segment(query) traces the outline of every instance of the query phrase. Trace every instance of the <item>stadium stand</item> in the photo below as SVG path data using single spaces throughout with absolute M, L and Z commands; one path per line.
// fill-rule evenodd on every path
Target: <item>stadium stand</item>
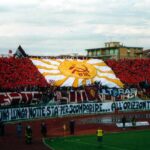
M 17 95 L 15 99 L 26 94 L 26 96 L 24 97 L 29 97 L 28 93 L 22 93 L 25 92 L 31 92 L 32 97 L 29 99 L 37 99 L 37 94 L 39 94 L 38 97 L 41 97 L 41 93 L 35 93 L 37 92 L 42 92 L 42 97 L 46 97 L 43 99 L 50 99 L 54 97 L 56 97 L 57 100 L 61 96 L 60 100 L 63 101 L 62 97 L 66 99 L 69 93 L 71 99 L 69 101 L 73 102 L 77 101 L 81 101 L 80 100 L 81 97 L 85 99 L 86 99 L 84 94 L 86 91 L 88 98 L 89 99 L 98 99 L 96 98 L 97 92 L 96 92 L 100 87 L 101 89 L 101 85 L 96 85 L 97 83 L 94 84 L 89 87 L 79 87 L 75 89 L 73 89 L 70 87 L 54 87 L 47 83 L 45 79 L 32 62 L 29 58 L 29 57 L 22 58 L 8 57 L 10 58 L 2 57 L 0 59 L 0 89 L 1 95 L 3 98 L 1 98 L 2 103 L 7 104 L 5 103 L 7 102 L 3 103 L 4 96 L 7 92 L 7 98 L 4 99 L 10 99 L 10 100 L 7 105 L 11 104 L 12 98 L 9 97 L 14 97 L 14 95 Z M 146 100 L 150 95 L 150 59 L 136 59 L 134 60 L 124 59 L 122 60 L 107 60 L 106 62 L 108 66 L 110 66 L 115 73 L 118 78 L 125 84 L 124 88 L 134 88 L 138 89 L 138 93 L 139 97 L 143 97 L 144 94 Z M 22 102 L 28 103 L 26 99 L 26 98 L 22 98 Z M 16 93 L 11 93 L 11 96 L 9 92 L 14 92 Z M 63 97 L 63 90 L 65 94 Z M 94 89 L 95 85 L 97 90 Z M 89 96 L 92 96 L 92 98 L 89 98 Z
M 44 87 L 48 86 L 47 82 L 45 80 L 34 65 L 32 63 L 29 58 L 17 58 L 13 57 L 7 58 L 4 57 L 0 58 L 0 90 L 2 90 L 6 89 L 7 91 L 12 89 L 16 90 L 21 88 L 34 87 Z M 136 59 L 134 60 L 125 59 L 121 60 L 107 60 L 106 62 L 112 69 L 120 80 L 126 85 L 137 85 L 141 84 L 150 83 L 150 59 Z
M 112 69 L 115 73 L 118 78 L 120 78 L 121 81 L 126 84 L 136 84 L 136 85 L 142 82 L 146 82 L 150 83 L 150 59 L 124 59 L 120 60 L 117 60 L 119 61 L 113 60 L 107 60 L 106 62 Z
M 38 71 L 34 65 L 32 63 L 29 58 L 17 58 L 13 57 L 7 58 L 2 57 L 1 59 L 0 57 L 0 90 L 3 91 L 9 91 L 13 90 L 14 91 L 21 90 L 28 87 L 43 87 L 47 86 L 47 83 L 43 77 Z

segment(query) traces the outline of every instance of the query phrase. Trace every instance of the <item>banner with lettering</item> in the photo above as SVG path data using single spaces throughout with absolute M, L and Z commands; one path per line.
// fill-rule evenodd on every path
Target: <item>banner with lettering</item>
M 55 91 L 55 101 L 59 103 L 70 103 L 75 102 L 73 103 L 90 102 L 99 102 L 114 101 L 127 100 L 133 98 L 135 98 L 137 95 L 137 89 L 133 88 L 129 89 L 117 88 L 108 88 L 104 89 L 102 88 L 98 90 L 98 88 L 94 87 L 92 87 L 88 86 L 87 88 L 86 86 L 84 90 L 68 90 Z
M 0 95 L 0 106 L 16 105 L 23 104 L 27 104 L 36 103 L 40 101 L 42 96 L 42 92 L 38 92 L 34 91 L 35 92 L 1 92 Z
M 121 95 L 122 99 L 130 99 L 136 97 L 138 92 L 136 88 L 126 88 L 128 89 L 120 88 L 101 88 L 100 90 L 99 88 L 99 93 L 105 95 L 110 95 L 116 97 L 120 97 Z
M 97 87 L 88 86 L 81 90 L 65 90 L 57 91 L 57 90 L 52 93 L 54 93 L 54 97 L 49 97 L 47 92 L 47 96 L 49 99 L 49 101 L 55 100 L 53 101 L 57 103 L 58 104 L 66 104 L 73 103 L 92 102 L 99 102 L 114 101 L 118 101 L 133 98 L 137 96 L 137 89 L 132 88 L 130 89 L 115 88 L 99 89 L 99 91 Z M 32 92 L 1 92 L 0 95 L 0 106 L 18 105 L 21 104 L 31 104 L 36 103 L 36 104 L 40 102 L 45 98 L 43 97 L 42 99 L 42 92 L 38 92 L 34 91 Z
M 115 102 L 97 103 L 88 103 L 74 104 L 56 105 L 45 106 L 29 107 L 11 108 L 4 108 L 0 109 L 0 118 L 5 121 L 10 121 L 24 119 L 33 119 L 49 117 L 61 117 L 71 115 L 75 115 L 94 114 L 105 113 L 109 113 L 114 112 L 117 107 L 119 111 L 127 111 L 142 110 L 142 111 L 146 110 L 150 110 L 150 100 L 145 101 L 141 100 L 136 100 L 134 101 L 125 101 Z

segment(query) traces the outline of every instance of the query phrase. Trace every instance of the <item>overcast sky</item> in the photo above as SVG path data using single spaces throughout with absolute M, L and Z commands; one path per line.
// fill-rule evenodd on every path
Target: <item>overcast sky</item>
M 4 0 L 0 2 L 0 54 L 6 54 L 10 48 L 14 53 L 18 46 L 19 45 L 23 45 L 22 46 L 28 54 L 43 55 L 55 55 L 73 53 L 86 54 L 85 49 L 89 48 L 93 48 L 104 47 L 104 42 L 113 41 L 119 41 L 127 46 L 137 46 L 144 47 L 144 49 L 150 48 L 150 0 Z

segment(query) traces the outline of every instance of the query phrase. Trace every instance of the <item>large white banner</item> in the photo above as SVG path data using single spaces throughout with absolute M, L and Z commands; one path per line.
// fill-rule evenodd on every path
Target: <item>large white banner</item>
M 105 113 L 109 113 L 114 112 L 117 107 L 120 111 L 124 111 L 145 110 L 150 110 L 150 100 L 145 101 L 141 100 L 136 100 L 134 101 L 124 101 L 116 102 L 98 103 L 87 103 L 75 104 L 57 105 L 46 106 L 32 107 L 11 108 L 6 108 L 0 109 L 0 118 L 5 121 L 10 121 L 22 119 L 32 119 L 50 117 L 60 117 L 68 115 L 77 115 L 90 114 Z
M 65 86 L 66 87 L 79 87 L 84 85 L 85 86 L 93 84 L 95 82 L 101 82 L 102 85 L 110 87 L 115 87 L 120 88 L 118 87 L 123 87 L 123 83 L 121 82 L 119 78 L 117 78 L 115 74 L 111 68 L 102 60 L 98 59 L 89 59 L 85 60 L 77 59 L 47 59 L 31 58 L 32 63 L 36 66 L 39 71 L 44 77 L 48 83 L 51 83 L 51 81 L 55 81 L 52 83 L 56 86 L 61 87 Z

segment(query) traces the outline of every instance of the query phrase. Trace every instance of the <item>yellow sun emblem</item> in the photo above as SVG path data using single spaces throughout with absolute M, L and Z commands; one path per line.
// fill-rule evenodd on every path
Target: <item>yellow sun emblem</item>
M 45 59 L 31 58 L 31 60 L 35 66 L 36 66 L 40 73 L 44 76 L 47 81 L 47 82 L 54 81 L 54 85 L 57 86 L 67 86 L 78 87 L 84 85 L 88 85 L 93 83 L 97 81 L 102 83 L 102 85 L 106 85 L 109 87 L 123 87 L 123 85 L 121 81 L 117 78 L 111 68 L 106 65 L 105 62 L 99 59 L 90 59 L 86 60 L 72 59 Z
M 73 77 L 84 79 L 89 79 L 93 78 L 96 74 L 96 69 L 91 65 L 84 62 L 80 62 L 76 60 L 70 60 L 72 61 L 66 60 L 60 64 L 59 69 L 63 75 Z

